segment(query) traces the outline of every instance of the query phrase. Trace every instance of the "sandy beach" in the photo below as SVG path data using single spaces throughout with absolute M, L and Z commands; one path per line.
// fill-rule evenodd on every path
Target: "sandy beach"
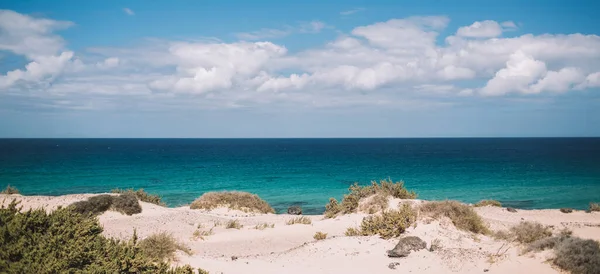
M 193 210 L 188 207 L 168 208 L 140 201 L 143 209 L 142 213 L 130 216 L 109 210 L 98 217 L 106 236 L 122 239 L 130 239 L 135 228 L 140 239 L 162 231 L 171 233 L 193 251 L 192 256 L 179 251 L 174 265 L 187 264 L 207 270 L 211 273 L 483 273 L 563 273 L 548 262 L 552 255 L 550 251 L 523 254 L 521 245 L 459 230 L 447 219 L 420 219 L 405 232 L 404 236 L 417 236 L 427 243 L 427 249 L 415 251 L 403 258 L 391 258 L 386 255 L 386 251 L 394 248 L 399 239 L 384 240 L 377 236 L 345 236 L 346 228 L 359 226 L 366 213 L 347 214 L 326 220 L 323 215 L 310 215 L 311 224 L 285 224 L 296 215 L 247 213 L 226 208 L 218 208 L 211 210 Z M 587 213 L 581 210 L 566 214 L 556 209 L 508 211 L 504 208 L 488 206 L 474 208 L 493 231 L 507 229 L 523 221 L 532 221 L 551 226 L 554 231 L 566 228 L 572 230 L 574 236 L 589 239 L 600 240 L 600 212 Z M 6 204 L 14 198 L 19 199 L 24 209 L 43 207 L 50 210 L 89 198 L 92 194 L 53 196 L 0 195 L 0 201 Z M 239 229 L 227 229 L 224 224 L 231 220 L 238 220 L 243 227 Z M 416 204 L 424 201 L 391 199 L 389 203 L 392 208 L 400 202 Z M 316 241 L 312 236 L 317 232 L 327 233 L 327 239 Z M 200 237 L 193 235 L 196 230 L 211 231 L 211 235 Z M 267 228 L 257 229 L 259 224 L 267 224 Z M 437 247 L 431 252 L 429 247 L 435 242 Z

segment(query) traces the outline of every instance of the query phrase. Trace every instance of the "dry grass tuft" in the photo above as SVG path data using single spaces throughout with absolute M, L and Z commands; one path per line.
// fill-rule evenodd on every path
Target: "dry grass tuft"
M 262 223 L 263 224 L 258 224 L 253 228 L 259 230 L 263 230 L 267 228 L 274 228 L 274 224 Z
M 307 225 L 312 224 L 312 220 L 308 217 L 304 216 L 300 217 L 293 218 L 287 221 L 286 224 L 289 225 L 299 224 L 303 224 Z
M 318 240 L 323 240 L 327 238 L 327 233 L 320 232 L 316 232 L 313 237 L 315 240 L 320 241 Z
M 502 230 L 500 231 L 498 231 L 491 233 L 491 235 L 494 239 L 507 241 L 510 242 L 514 240 L 514 236 L 510 231 Z
M 138 247 L 140 248 L 141 252 L 148 256 L 157 260 L 158 261 L 171 260 L 175 259 L 175 252 L 178 250 L 182 251 L 191 256 L 191 250 L 187 247 L 181 243 L 176 240 L 171 234 L 164 232 L 152 235 L 138 242 Z
M 535 222 L 522 222 L 515 226 L 510 229 L 511 233 L 514 235 L 514 239 L 518 242 L 523 244 L 527 244 L 546 238 L 551 237 L 552 233 L 550 228 L 542 225 L 542 224 Z
M 445 217 L 449 218 L 456 228 L 476 233 L 488 234 L 489 230 L 487 226 L 478 214 L 471 207 L 456 201 L 435 201 L 422 204 L 419 208 L 423 214 L 434 218 Z
M 202 240 L 205 240 L 205 237 L 209 236 L 214 234 L 212 227 L 210 230 L 201 230 L 199 229 L 195 231 L 194 230 L 193 237 L 196 241 L 198 239 Z
M 502 205 L 499 201 L 495 200 L 482 200 L 480 201 L 473 206 L 477 207 L 492 206 L 498 207 L 501 207 Z
M 590 203 L 589 207 L 589 211 L 592 212 L 597 211 L 595 212 L 600 212 L 600 203 Z
M 231 220 L 227 222 L 225 227 L 227 228 L 225 229 L 239 229 L 243 228 L 243 225 L 238 222 L 240 221 L 236 220 Z
M 406 229 L 416 221 L 416 214 L 409 205 L 405 204 L 398 210 L 384 211 L 380 214 L 369 216 L 364 218 L 361 223 L 359 234 L 365 236 L 374 235 L 380 235 L 382 238 L 387 239 L 399 236 L 406 231 Z
M 443 247 L 441 240 L 436 238 L 437 239 L 432 240 L 430 246 L 429 251 L 431 252 L 442 249 Z
M 390 196 L 394 198 L 405 199 L 415 199 L 418 195 L 413 191 L 409 191 L 404 187 L 404 183 L 402 181 L 394 183 L 391 179 L 384 179 L 386 180 L 381 180 L 379 184 L 375 181 L 372 181 L 370 186 L 359 186 L 357 182 L 349 187 L 349 193 L 344 196 L 340 205 L 334 198 L 331 198 L 329 204 L 326 205 L 325 218 L 332 218 L 339 214 L 344 214 L 355 213 L 359 205 L 360 200 L 374 195 L 381 196 L 378 200 L 381 206 L 382 197 L 386 199 Z
M 16 194 L 20 194 L 19 190 L 16 188 L 9 185 L 7 185 L 7 187 L 3 190 L 0 193 L 1 194 L 5 194 L 9 195 Z
M 137 198 L 138 200 L 149 203 L 155 204 L 161 206 L 166 206 L 166 204 L 162 201 L 160 196 L 156 195 L 150 194 L 144 191 L 144 189 L 140 189 L 136 190 L 132 189 L 121 189 L 117 188 L 112 190 L 111 189 L 111 193 L 125 194 L 128 193 L 134 194 Z
M 220 206 L 225 206 L 231 209 L 240 210 L 247 212 L 272 213 L 276 211 L 265 201 L 258 196 L 250 193 L 233 191 L 231 192 L 226 191 L 224 192 L 209 192 L 204 194 L 193 202 L 190 206 L 191 209 L 213 209 Z
M 355 228 L 350 227 L 349 229 L 348 227 L 345 233 L 346 236 L 359 236 L 361 235 L 360 230 L 361 229 Z

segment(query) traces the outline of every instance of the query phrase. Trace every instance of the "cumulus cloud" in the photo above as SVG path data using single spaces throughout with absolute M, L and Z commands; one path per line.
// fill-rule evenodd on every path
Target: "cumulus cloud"
M 571 34 L 522 35 L 513 37 L 502 37 L 504 31 L 517 28 L 514 22 L 481 21 L 459 28 L 453 36 L 439 37 L 447 29 L 449 18 L 442 16 L 408 17 L 358 26 L 320 46 L 288 52 L 286 45 L 267 40 L 295 33 L 321 31 L 328 26 L 317 20 L 281 30 L 267 29 L 238 35 L 241 41 L 223 42 L 218 40 L 182 41 L 154 40 L 146 45 L 134 48 L 109 48 L 89 50 L 79 55 L 94 53 L 81 59 L 94 61 L 86 65 L 72 52 L 65 49 L 63 39 L 54 32 L 67 27 L 73 23 L 36 18 L 12 12 L 0 13 L 0 49 L 24 56 L 31 61 L 28 65 L 0 76 L 0 87 L 16 87 L 20 83 L 54 83 L 47 91 L 57 95 L 68 89 L 70 95 L 76 91 L 115 96 L 146 96 L 153 98 L 202 98 L 194 101 L 201 107 L 240 107 L 245 105 L 287 102 L 292 105 L 329 106 L 359 103 L 393 105 L 409 96 L 500 96 L 508 94 L 555 94 L 600 87 L 600 37 L 595 35 Z M 51 41 L 46 48 L 29 42 L 34 41 Z M 14 17 L 25 22 L 16 26 Z

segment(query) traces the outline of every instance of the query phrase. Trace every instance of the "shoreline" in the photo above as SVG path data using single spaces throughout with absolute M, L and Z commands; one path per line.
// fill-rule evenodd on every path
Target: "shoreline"
M 480 273 L 484 271 L 491 273 L 562 273 L 557 268 L 546 261 L 552 256 L 549 252 L 522 254 L 522 246 L 497 240 L 490 236 L 477 234 L 457 229 L 448 219 L 420 219 L 404 233 L 402 237 L 417 236 L 427 243 L 427 249 L 435 241 L 439 241 L 441 248 L 436 251 L 423 250 L 417 251 L 404 258 L 388 258 L 386 251 L 394 248 L 399 238 L 383 239 L 377 236 L 345 236 L 346 228 L 359 226 L 366 213 L 351 213 L 328 219 L 321 215 L 305 215 L 312 223 L 287 225 L 290 219 L 299 215 L 250 213 L 222 207 L 209 210 L 201 210 L 184 207 L 168 208 L 140 201 L 142 213 L 129 216 L 110 210 L 97 217 L 103 227 L 105 236 L 120 239 L 130 239 L 135 229 L 141 240 L 157 232 L 168 232 L 192 250 L 192 256 L 178 251 L 174 265 L 188 264 L 194 267 L 200 267 L 212 273 L 362 273 L 402 273 L 410 271 L 417 273 Z M 553 232 L 569 228 L 574 236 L 586 239 L 600 240 L 600 212 L 586 213 L 582 211 L 563 213 L 556 209 L 520 210 L 512 213 L 501 207 L 486 206 L 473 208 L 492 231 L 505 230 L 524 221 L 536 222 L 552 227 Z M 100 194 L 75 194 L 59 196 L 29 196 L 0 194 L 0 201 L 5 205 L 14 198 L 21 201 L 23 209 L 43 207 L 47 210 L 84 200 Z M 194 237 L 195 230 L 211 228 L 211 234 L 200 239 Z M 242 227 L 238 229 L 226 229 L 223 223 L 236 219 Z M 413 205 L 430 201 L 392 199 L 389 204 L 407 202 Z M 328 237 L 322 241 L 313 238 L 316 232 L 326 233 Z M 495 255 L 500 248 L 508 248 L 501 256 Z M 263 229 L 256 229 L 261 224 L 274 225 Z M 400 264 L 397 269 L 392 269 L 396 263 Z

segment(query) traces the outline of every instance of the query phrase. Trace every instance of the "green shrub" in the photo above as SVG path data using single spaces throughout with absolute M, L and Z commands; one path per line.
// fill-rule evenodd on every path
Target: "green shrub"
M 544 238 L 531 243 L 525 252 L 534 251 L 539 251 L 547 249 L 554 249 L 555 257 L 551 262 L 555 265 L 574 274 L 579 274 L 600 273 L 600 244 L 593 240 L 588 239 L 586 240 L 575 237 L 561 236 Z
M 160 196 L 156 195 L 150 194 L 144 191 L 144 189 L 137 189 L 139 190 L 129 189 L 125 190 L 117 188 L 110 191 L 113 193 L 123 194 L 128 193 L 132 193 L 141 201 L 154 204 L 161 206 L 166 206 L 166 205 L 162 200 Z
M 263 200 L 257 195 L 245 192 L 240 192 L 234 191 L 230 192 L 224 191 L 226 192 L 209 192 L 204 194 L 199 198 L 192 202 L 190 206 L 191 209 L 213 209 L 220 206 L 225 206 L 231 209 L 241 210 L 247 212 L 271 213 L 275 213 L 275 211 L 267 202 Z
M 13 200 L 9 205 L 0 207 L 0 264 L 0 273 L 176 273 L 180 274 L 189 273 L 192 269 L 188 266 L 172 269 L 165 261 L 157 261 L 142 252 L 137 243 L 137 237 L 134 232 L 132 240 L 126 242 L 105 238 L 102 234 L 102 228 L 96 218 L 82 215 L 74 211 L 73 207 L 59 208 L 49 213 L 42 209 L 30 210 L 22 213 L 17 202 Z
M 165 232 L 163 232 L 156 234 L 152 235 L 140 241 L 138 245 L 142 253 L 156 261 L 169 261 L 174 259 L 176 250 L 179 250 L 191 255 L 191 250 L 184 245 L 179 242 L 170 234 Z
M 535 222 L 529 222 L 525 221 L 527 222 L 522 222 L 515 226 L 510 229 L 511 233 L 515 236 L 515 240 L 520 243 L 527 244 L 531 243 L 544 238 L 551 237 L 552 233 L 549 227 L 546 227 L 539 223 Z
M 318 240 L 323 240 L 327 238 L 327 233 L 320 232 L 316 232 L 313 237 L 315 240 L 320 241 Z
M 116 211 L 120 212 L 127 215 L 131 215 L 141 213 L 142 209 L 140 205 L 136 196 L 132 193 L 124 193 L 117 196 L 113 197 L 112 208 Z
M 348 227 L 345 233 L 346 236 L 359 236 L 361 235 L 360 230 L 361 229 L 350 227 L 349 229 Z
M 379 184 L 375 181 L 372 181 L 370 186 L 361 186 L 356 183 L 349 187 L 349 193 L 344 196 L 340 205 L 334 198 L 330 198 L 330 202 L 326 206 L 325 217 L 330 218 L 334 217 L 338 214 L 345 214 L 354 213 L 358 207 L 360 200 L 375 195 L 382 196 L 377 200 L 381 203 L 382 199 L 390 196 L 394 198 L 405 199 L 413 199 L 417 198 L 417 194 L 413 191 L 409 191 L 404 187 L 404 183 L 402 181 L 394 183 L 390 178 L 386 180 L 381 180 Z
M 360 234 L 364 236 L 375 235 L 379 234 L 382 238 L 386 239 L 400 236 L 412 224 L 416 221 L 416 214 L 409 205 L 405 204 L 398 210 L 383 211 L 380 215 L 374 215 L 363 218 L 360 228 Z
M 592 212 L 596 211 L 596 212 L 600 211 L 600 203 L 590 203 L 589 207 L 589 211 Z
M 501 207 L 502 205 L 499 201 L 493 200 L 482 200 L 480 201 L 473 206 L 477 207 L 490 206 Z
M 560 208 L 560 212 L 565 213 L 572 213 L 573 211 L 573 209 L 571 208 Z
M 20 194 L 19 190 L 16 188 L 9 185 L 6 188 L 0 192 L 0 194 L 6 194 L 10 195 L 15 194 Z
M 96 215 L 101 214 L 110 209 L 112 205 L 113 201 L 113 196 L 109 195 L 100 195 L 91 197 L 86 200 L 73 203 L 70 207 L 72 207 L 75 212 L 85 215 Z
M 286 223 L 287 225 L 300 224 L 304 224 L 309 225 L 307 224 L 312 224 L 312 220 L 308 217 L 304 216 L 301 217 L 293 218 L 287 221 Z
M 471 207 L 456 201 L 433 201 L 425 203 L 420 206 L 420 210 L 425 214 L 434 218 L 445 217 L 449 218 L 453 222 L 454 226 L 460 229 L 476 233 L 487 234 L 489 233 L 489 229 L 479 215 Z

